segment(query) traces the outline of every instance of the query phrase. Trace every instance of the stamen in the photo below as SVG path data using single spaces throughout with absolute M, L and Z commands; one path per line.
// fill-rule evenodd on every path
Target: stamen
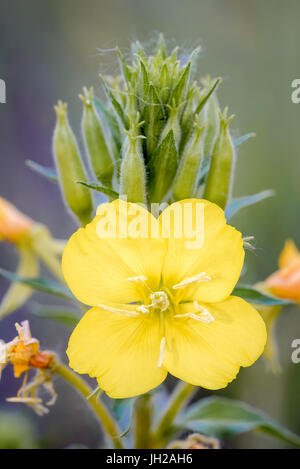
M 211 279 L 212 278 L 205 273 L 207 272 L 202 272 L 194 276 L 188 278 L 177 284 L 173 285 L 173 287 L 171 287 L 175 290 L 178 289 L 182 289 L 187 287 L 194 283 L 199 283 L 205 281 L 210 281 Z
M 199 305 L 197 301 L 194 301 L 194 305 L 197 311 L 201 312 L 202 313 L 198 315 L 194 313 L 188 313 L 177 315 L 174 316 L 174 318 L 188 317 L 189 318 L 197 320 L 204 323 L 209 324 L 215 320 L 214 318 L 209 311 L 200 305 Z
M 141 281 L 142 282 L 147 281 L 147 277 L 143 276 L 135 276 L 137 277 L 133 277 L 127 278 L 127 281 L 132 281 L 137 282 Z
M 139 314 L 138 312 L 125 310 L 111 307 L 106 305 L 100 304 L 97 305 L 97 306 L 102 309 L 106 311 L 107 311 L 118 314 L 123 314 L 128 317 L 135 317 L 139 316 Z
M 149 312 L 149 307 L 148 307 L 144 305 L 140 305 L 138 306 L 137 306 L 136 310 L 144 314 L 148 314 Z
M 202 321 L 208 323 L 208 324 L 214 321 L 214 318 L 208 310 L 202 306 L 196 301 L 194 301 L 193 304 L 197 311 L 201 312 L 202 313 L 198 316 L 202 318 Z
M 166 339 L 164 336 L 161 340 L 160 345 L 160 353 L 157 365 L 160 369 L 163 363 L 165 358 L 165 354 L 166 350 L 165 349 Z

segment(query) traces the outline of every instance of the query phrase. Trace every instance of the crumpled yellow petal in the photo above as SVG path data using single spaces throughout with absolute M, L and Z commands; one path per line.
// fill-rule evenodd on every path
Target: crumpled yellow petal
M 126 398 L 145 393 L 159 385 L 165 378 L 167 373 L 164 369 L 157 366 L 160 352 L 160 345 L 161 337 L 159 319 L 145 315 L 134 318 L 129 318 L 121 314 L 112 313 L 96 307 L 88 311 L 78 324 L 71 336 L 67 352 L 70 362 L 70 367 L 79 373 L 85 373 L 97 378 L 100 387 L 112 398 Z M 135 310 L 135 305 L 118 306 L 129 311 Z
M 182 290 L 178 290 L 176 294 L 182 300 L 198 300 L 206 302 L 214 302 L 221 301 L 230 295 L 240 276 L 244 260 L 244 251 L 241 233 L 234 228 L 226 224 L 224 211 L 215 204 L 205 200 L 197 199 L 189 199 L 174 203 L 162 213 L 159 220 L 161 225 L 167 224 L 169 218 L 173 221 L 170 231 L 170 237 L 162 275 L 164 284 L 170 288 L 186 279 L 194 276 L 204 271 L 212 279 L 208 281 L 203 281 Z M 184 228 L 183 236 L 176 240 L 176 226 L 174 222 L 174 217 L 170 216 L 170 212 L 178 210 L 184 213 L 185 207 L 191 206 L 184 220 L 193 220 L 193 226 Z M 203 243 L 201 247 L 194 249 L 190 243 L 193 239 L 193 230 L 197 233 L 196 228 L 197 224 L 199 240 L 201 239 L 201 230 L 203 230 Z M 201 216 L 201 203 L 203 207 L 203 225 L 196 223 L 197 209 L 199 221 Z
M 209 325 L 190 318 L 169 319 L 166 325 L 166 352 L 163 366 L 173 375 L 189 383 L 213 390 L 223 388 L 235 378 L 241 366 L 251 366 L 263 352 L 266 341 L 266 328 L 263 320 L 253 307 L 240 298 L 231 296 L 224 301 L 213 305 L 207 304 L 202 305 L 211 313 L 214 319 Z M 183 304 L 178 309 L 177 314 L 197 313 L 193 304 Z
M 144 299 L 145 288 L 141 282 L 128 281 L 128 278 L 143 276 L 147 277 L 147 283 L 154 291 L 158 289 L 166 244 L 164 240 L 157 238 L 151 239 L 150 234 L 151 224 L 157 224 L 157 220 L 144 208 L 136 204 L 129 204 L 119 199 L 113 202 L 101 205 L 94 220 L 84 228 L 80 228 L 69 240 L 63 253 L 62 266 L 64 277 L 73 294 L 82 302 L 92 306 L 114 302 L 123 303 L 128 303 Z

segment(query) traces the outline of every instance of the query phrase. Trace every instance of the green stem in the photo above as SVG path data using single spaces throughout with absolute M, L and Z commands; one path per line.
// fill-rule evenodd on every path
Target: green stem
M 178 413 L 182 410 L 195 393 L 197 391 L 197 387 L 193 385 L 183 382 L 179 382 L 171 395 L 167 406 L 158 423 L 154 434 L 156 443 L 163 445 L 172 433 L 173 422 Z
M 79 391 L 84 397 L 95 413 L 99 421 L 105 432 L 112 442 L 113 447 L 117 449 L 125 448 L 119 436 L 121 433 L 121 431 L 113 418 L 109 413 L 106 407 L 95 395 L 91 396 L 89 400 L 86 399 L 91 395 L 92 391 L 91 387 L 80 377 L 69 368 L 60 362 L 56 362 L 54 371 Z
M 151 400 L 150 395 L 146 394 L 138 398 L 135 404 L 135 418 L 134 422 L 135 438 L 135 449 L 147 449 L 151 448 L 151 432 L 150 434 L 151 426 L 151 415 L 152 417 Z

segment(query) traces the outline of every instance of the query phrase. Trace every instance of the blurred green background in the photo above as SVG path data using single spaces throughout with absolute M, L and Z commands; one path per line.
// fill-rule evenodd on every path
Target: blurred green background
M 38 221 L 48 224 L 56 237 L 67 237 L 76 227 L 64 211 L 56 185 L 45 181 L 25 167 L 24 162 L 28 158 L 48 166 L 52 166 L 51 141 L 55 118 L 53 106 L 59 97 L 68 102 L 73 128 L 79 132 L 81 104 L 77 97 L 84 84 L 99 90 L 98 72 L 113 74 L 117 69 L 116 54 L 108 51 L 118 44 L 126 54 L 133 38 L 150 45 L 157 31 L 164 32 L 171 47 L 178 43 L 184 52 L 199 44 L 203 47 L 199 63 L 199 77 L 208 73 L 224 78 L 219 94 L 222 106 L 227 105 L 236 116 L 233 125 L 236 137 L 252 130 L 257 135 L 239 150 L 234 195 L 252 194 L 266 188 L 274 188 L 277 196 L 237 215 L 232 222 L 247 235 L 255 235 L 257 251 L 247 254 L 247 270 L 245 280 L 253 282 L 263 279 L 276 269 L 278 255 L 287 237 L 293 237 L 300 247 L 299 203 L 300 199 L 300 106 L 291 102 L 291 81 L 299 76 L 299 29 L 300 3 L 296 0 L 253 0 L 249 2 L 237 0 L 91 0 L 84 2 L 77 0 L 29 0 L 25 2 L 10 0 L 1 2 L 0 31 L 0 77 L 7 82 L 7 104 L 0 105 L 0 153 L 1 163 L 0 180 L 1 194 Z M 300 337 L 300 311 L 296 308 L 286 308 L 280 317 L 277 327 L 282 374 L 275 376 L 267 372 L 262 359 L 252 368 L 242 370 L 238 378 L 223 394 L 241 399 L 264 410 L 274 418 L 300 434 L 300 365 L 291 364 L 291 340 Z M 0 422 L 8 418 L 5 412 L 13 412 L 12 425 L 18 426 L 19 413 L 25 414 L 24 433 L 28 435 L 27 446 L 64 447 L 74 442 L 96 447 L 100 438 L 97 425 L 79 397 L 59 381 L 55 382 L 59 397 L 57 404 L 45 418 L 38 418 L 28 410 L 5 402 L 5 397 L 14 395 L 19 384 L 13 380 L 11 370 L 5 370 L 0 385 Z M 32 318 L 29 305 L 0 323 L 0 337 L 8 340 L 14 336 L 14 321 L 31 318 L 33 334 L 39 337 L 43 346 L 57 350 L 63 358 L 69 331 L 58 325 Z M 248 434 L 227 442 L 228 447 L 260 447 L 277 448 L 287 446 L 265 437 Z M 14 268 L 16 260 L 12 247 L 2 244 L 0 251 L 0 266 L 10 269 Z M 8 283 L 1 281 L 0 294 L 6 290 Z M 33 425 L 31 430 L 26 429 L 26 425 Z M 0 424 L 0 449 L 2 437 Z

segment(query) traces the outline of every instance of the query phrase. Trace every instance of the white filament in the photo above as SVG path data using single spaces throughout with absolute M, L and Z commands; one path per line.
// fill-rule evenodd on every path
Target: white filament
M 166 339 L 164 336 L 161 340 L 160 345 L 160 353 L 157 365 L 160 369 L 163 363 L 165 358 L 165 349 Z
M 207 272 L 202 272 L 194 276 L 187 278 L 181 282 L 177 284 L 173 285 L 173 287 L 171 287 L 175 290 L 178 289 L 182 289 L 187 287 L 194 283 L 197 283 L 209 281 L 212 279 L 205 273 Z

